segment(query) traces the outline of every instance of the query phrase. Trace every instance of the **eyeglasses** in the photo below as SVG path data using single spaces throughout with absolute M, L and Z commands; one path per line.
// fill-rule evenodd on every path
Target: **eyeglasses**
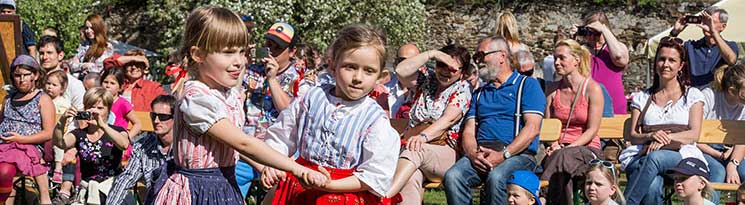
M 615 165 L 611 162 L 599 159 L 595 158 L 597 159 L 593 159 L 588 163 L 591 165 L 595 165 L 597 164 L 602 166 L 611 170 L 613 177 L 614 183 L 616 180 L 616 176 Z
M 667 37 L 663 37 L 660 41 L 661 45 L 662 43 L 669 44 L 674 44 L 680 46 L 682 46 L 684 42 L 683 41 L 682 39 L 676 37 L 666 36 Z
M 150 117 L 154 122 L 157 118 L 158 119 L 161 121 L 165 121 L 170 120 L 174 117 L 173 116 L 172 114 L 164 114 L 160 113 L 150 112 Z
M 487 52 L 479 51 L 475 53 L 472 57 L 472 60 L 476 63 L 478 64 L 483 63 L 485 57 L 490 54 L 500 52 L 504 52 L 501 50 L 497 50 L 495 51 L 491 51 Z

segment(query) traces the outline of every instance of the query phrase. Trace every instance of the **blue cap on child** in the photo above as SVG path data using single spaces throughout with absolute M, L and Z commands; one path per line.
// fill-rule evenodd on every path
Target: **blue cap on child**
M 539 196 L 540 182 L 539 178 L 531 171 L 525 170 L 518 170 L 513 172 L 510 178 L 507 182 L 507 184 L 513 184 L 517 185 L 530 192 L 535 197 L 536 204 L 541 205 Z
M 692 176 L 696 175 L 704 177 L 708 180 L 710 176 L 709 172 L 708 167 L 704 162 L 699 159 L 695 158 L 685 158 L 680 161 L 676 166 L 670 169 L 666 170 L 666 174 L 670 175 L 675 173 L 684 174 L 682 175 Z

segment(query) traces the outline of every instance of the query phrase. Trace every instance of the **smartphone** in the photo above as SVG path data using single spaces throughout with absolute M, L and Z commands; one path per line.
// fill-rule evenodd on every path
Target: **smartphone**
M 270 54 L 269 48 L 265 47 L 258 47 L 260 48 L 255 48 L 254 53 L 254 62 L 258 64 L 263 64 L 263 58 L 265 58 L 269 56 Z
M 701 24 L 703 20 L 703 18 L 702 16 L 698 16 L 688 15 L 686 16 L 685 17 L 685 23 L 690 24 Z
M 75 118 L 79 120 L 90 120 L 91 118 L 91 113 L 88 111 L 80 111 L 76 114 Z
M 578 29 L 576 35 L 581 36 L 587 36 L 593 33 L 592 29 L 591 31 L 587 26 L 578 26 L 577 29 Z

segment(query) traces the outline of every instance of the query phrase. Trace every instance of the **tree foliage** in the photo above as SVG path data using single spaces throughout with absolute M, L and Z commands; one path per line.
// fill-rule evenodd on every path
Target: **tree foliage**
M 349 24 L 356 23 L 367 23 L 378 27 L 387 32 L 390 46 L 396 46 L 406 42 L 422 42 L 424 33 L 425 11 L 424 4 L 418 1 L 393 0 L 384 2 L 374 1 L 342 0 L 271 0 L 267 1 L 229 0 L 148 0 L 147 13 L 157 24 L 163 26 L 162 33 L 163 38 L 161 42 L 162 52 L 172 52 L 177 48 L 185 19 L 189 11 L 201 5 L 220 5 L 245 15 L 253 15 L 257 23 L 252 35 L 253 41 L 259 43 L 263 42 L 263 34 L 273 23 L 281 21 L 289 23 L 295 27 L 297 33 L 303 38 L 306 43 L 313 45 L 320 49 L 325 49 L 332 41 L 336 31 Z
M 37 38 L 39 38 L 43 30 L 49 27 L 56 28 L 65 44 L 65 52 L 67 56 L 75 55 L 75 50 L 80 41 L 79 33 L 79 28 L 96 5 L 94 0 L 19 0 L 16 2 L 18 7 L 17 12 L 21 17 L 22 21 L 26 23 L 35 31 Z

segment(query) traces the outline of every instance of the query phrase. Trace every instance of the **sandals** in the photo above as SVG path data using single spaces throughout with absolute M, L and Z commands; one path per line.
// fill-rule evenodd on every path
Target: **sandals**
M 53 199 L 52 200 L 52 204 L 59 205 L 64 205 L 69 203 L 70 201 L 70 194 L 68 193 L 61 192 L 57 194 L 57 196 Z

